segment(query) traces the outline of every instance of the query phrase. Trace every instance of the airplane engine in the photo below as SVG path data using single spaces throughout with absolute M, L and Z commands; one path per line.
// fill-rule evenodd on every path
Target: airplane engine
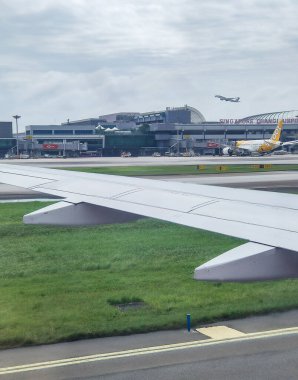
M 223 151 L 223 155 L 227 155 L 232 156 L 233 152 L 233 150 L 229 147 L 225 147 L 224 149 L 223 147 L 222 153 Z

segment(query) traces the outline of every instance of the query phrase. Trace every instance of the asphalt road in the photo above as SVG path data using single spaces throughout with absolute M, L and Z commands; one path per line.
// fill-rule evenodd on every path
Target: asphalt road
M 231 321 L 226 321 L 222 323 L 233 332 L 238 332 L 240 336 L 233 337 L 225 336 L 221 327 L 216 337 L 211 337 L 195 331 L 189 333 L 185 330 L 172 331 L 79 341 L 75 342 L 28 348 L 7 350 L 1 351 L 0 368 L 0 377 L 17 380 L 53 379 L 57 380 L 76 379 L 111 379 L 115 380 L 152 379 L 158 380 L 189 379 L 227 380 L 254 379 L 298 379 L 298 328 L 293 328 L 297 323 L 298 311 L 292 311 L 284 313 L 280 313 Z M 217 324 L 208 327 L 215 328 L 219 328 Z M 267 331 L 262 331 L 265 326 Z

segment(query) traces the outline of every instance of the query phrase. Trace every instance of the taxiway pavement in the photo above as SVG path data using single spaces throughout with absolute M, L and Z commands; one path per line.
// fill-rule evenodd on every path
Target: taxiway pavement
M 218 330 L 216 337 L 210 338 L 208 332 L 204 335 L 194 330 L 181 330 L 96 339 L 26 348 L 5 350 L 1 351 L 0 368 L 0 376 L 5 379 L 24 380 L 40 380 L 93 379 L 120 380 L 146 379 L 165 380 L 206 379 L 211 380 L 268 379 L 275 380 L 279 379 L 296 380 L 298 373 L 298 330 L 297 326 L 298 311 L 287 312 L 222 322 L 229 330 L 235 332 L 236 336 L 229 337 L 220 333 L 227 330 L 217 324 L 207 326 L 207 330 L 216 326 Z
M 219 156 L 177 157 L 168 157 L 164 156 L 158 157 L 147 156 L 141 157 L 128 157 L 124 158 L 120 157 L 100 157 L 78 158 L 69 158 L 65 159 L 57 158 L 29 159 L 23 159 L 1 160 L 0 163 L 8 164 L 25 165 L 44 167 L 90 167 L 113 166 L 138 166 L 171 165 L 201 165 L 214 164 L 218 165 L 239 164 L 298 164 L 298 154 L 291 154 L 283 156 L 274 156 L 274 155 L 250 157 L 231 157 Z

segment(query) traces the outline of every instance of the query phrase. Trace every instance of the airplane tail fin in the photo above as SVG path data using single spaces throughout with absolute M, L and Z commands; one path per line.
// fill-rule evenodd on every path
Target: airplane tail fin
M 270 139 L 271 140 L 275 142 L 278 142 L 280 139 L 281 134 L 283 126 L 283 120 L 279 120 L 278 123 L 278 124 L 273 133 Z

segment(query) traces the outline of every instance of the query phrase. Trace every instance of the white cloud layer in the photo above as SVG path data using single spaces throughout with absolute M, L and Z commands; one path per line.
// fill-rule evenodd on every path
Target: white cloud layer
M 2 37 L 0 47 L 0 120 L 10 120 L 15 113 L 22 115 L 21 124 L 60 123 L 68 118 L 73 119 L 92 117 L 111 112 L 128 111 L 147 111 L 188 104 L 199 109 L 208 120 L 242 117 L 257 113 L 298 108 L 296 92 L 298 83 L 296 72 L 298 32 L 297 14 L 298 2 L 294 0 L 211 0 L 207 1 L 189 0 L 102 0 L 70 0 L 66 2 L 55 0 L 0 0 L 0 32 Z M 217 93 L 227 96 L 241 96 L 241 103 L 226 103 L 214 98 Z

